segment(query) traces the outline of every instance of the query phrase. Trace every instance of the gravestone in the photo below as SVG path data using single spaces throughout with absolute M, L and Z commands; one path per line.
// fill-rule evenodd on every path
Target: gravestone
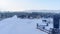
M 53 25 L 52 34 L 59 34 L 59 23 L 60 15 L 59 14 L 55 14 L 57 15 L 54 15 L 53 20 Z

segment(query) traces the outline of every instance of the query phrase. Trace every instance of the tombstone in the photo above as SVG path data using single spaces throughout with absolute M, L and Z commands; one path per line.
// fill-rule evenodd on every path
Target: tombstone
M 59 22 L 60 16 L 58 15 L 54 15 L 53 20 L 53 25 L 54 23 L 53 27 L 55 28 L 59 28 Z
M 52 34 L 59 34 L 59 23 L 60 15 L 59 14 L 55 14 L 57 15 L 54 15 L 53 20 L 53 25 Z

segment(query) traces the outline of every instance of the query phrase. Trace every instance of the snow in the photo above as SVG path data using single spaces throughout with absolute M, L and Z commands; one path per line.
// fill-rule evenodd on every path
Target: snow
M 1 21 L 0 22 L 0 34 L 48 34 L 44 32 L 37 29 L 36 28 L 36 23 L 38 23 L 43 24 L 41 20 L 42 19 L 25 19 L 17 18 L 16 14 L 15 16 L 14 16 L 10 18 L 5 19 Z M 47 29 L 49 29 L 48 27 Z M 51 27 L 52 27 L 52 26 L 51 25 Z

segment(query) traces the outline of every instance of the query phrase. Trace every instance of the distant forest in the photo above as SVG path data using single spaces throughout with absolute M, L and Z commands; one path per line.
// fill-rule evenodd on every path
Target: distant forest
M 43 18 L 41 17 L 49 18 L 49 17 L 53 18 L 54 15 L 59 14 L 60 16 L 60 13 L 51 13 L 39 12 L 34 12 L 30 13 L 26 12 L 0 12 L 0 18 L 7 18 L 11 17 L 15 15 L 17 15 L 18 18 Z

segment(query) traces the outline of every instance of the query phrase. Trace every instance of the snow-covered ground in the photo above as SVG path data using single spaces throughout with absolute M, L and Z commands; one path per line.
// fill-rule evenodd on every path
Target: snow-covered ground
M 14 16 L 10 18 L 5 19 L 1 21 L 0 22 L 0 34 L 48 34 L 44 32 L 37 29 L 36 28 L 36 23 L 43 24 L 45 23 L 42 23 L 41 19 L 25 19 L 17 18 L 16 14 L 15 16 Z M 52 24 L 51 22 L 50 26 L 46 27 L 48 30 L 51 26 L 52 29 Z M 48 29 L 48 27 L 49 27 L 49 28 Z

